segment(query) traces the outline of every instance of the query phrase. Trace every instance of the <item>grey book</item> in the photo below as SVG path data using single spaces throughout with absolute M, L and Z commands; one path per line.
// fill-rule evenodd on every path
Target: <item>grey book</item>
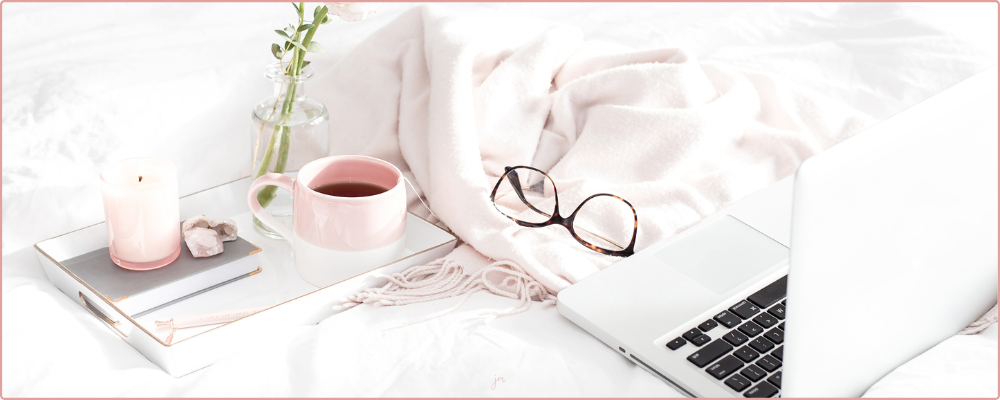
M 256 254 L 262 250 L 255 245 L 239 237 L 235 241 L 225 242 L 223 253 L 209 257 L 195 258 L 181 239 L 181 252 L 177 259 L 168 265 L 155 270 L 135 271 L 119 267 L 111 259 L 107 247 L 84 254 L 61 262 L 62 266 L 130 316 L 136 318 L 155 310 L 257 273 L 259 269 Z

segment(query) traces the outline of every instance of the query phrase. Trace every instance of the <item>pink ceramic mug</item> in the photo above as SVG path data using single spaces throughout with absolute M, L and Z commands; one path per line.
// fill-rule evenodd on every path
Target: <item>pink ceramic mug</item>
M 248 203 L 253 214 L 265 225 L 289 241 L 294 251 L 295 263 L 300 275 L 311 284 L 323 287 L 339 282 L 398 259 L 404 249 L 406 224 L 406 194 L 402 175 L 396 167 L 386 161 L 366 156 L 332 156 L 312 161 L 301 168 L 295 180 L 285 175 L 272 173 L 261 176 L 252 183 L 248 195 Z M 293 227 L 291 230 L 262 208 L 257 199 L 258 190 L 272 184 L 293 194 Z M 314 191 L 318 186 L 341 182 L 361 182 L 373 184 L 386 188 L 386 192 L 364 197 L 337 197 Z

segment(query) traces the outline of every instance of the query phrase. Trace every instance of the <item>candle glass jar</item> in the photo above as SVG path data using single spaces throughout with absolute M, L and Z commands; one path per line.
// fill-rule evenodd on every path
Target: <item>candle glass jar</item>
M 267 173 L 279 173 L 293 176 L 305 164 L 328 155 L 329 139 L 329 115 L 326 107 L 320 102 L 305 95 L 305 84 L 313 75 L 312 66 L 306 66 L 295 76 L 286 75 L 282 64 L 277 62 L 265 67 L 265 77 L 273 82 L 274 90 L 272 95 L 258 103 L 253 109 L 250 140 L 252 174 L 255 179 Z M 258 202 L 281 222 L 290 227 L 292 218 L 292 195 L 274 186 L 267 186 L 258 193 Z M 253 217 L 255 229 L 266 236 L 277 239 L 282 237 Z
M 174 261 L 180 254 L 180 231 L 177 168 L 167 160 L 152 158 L 133 158 L 118 162 L 103 170 L 100 175 L 110 257 L 120 267 L 133 270 L 148 270 L 162 267 Z

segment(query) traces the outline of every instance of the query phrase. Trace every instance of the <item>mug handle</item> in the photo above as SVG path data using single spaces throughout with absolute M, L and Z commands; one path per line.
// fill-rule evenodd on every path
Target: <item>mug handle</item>
M 248 195 L 248 204 L 253 215 L 260 220 L 263 224 L 277 233 L 290 242 L 293 238 L 293 231 L 279 221 L 262 207 L 257 199 L 258 192 L 265 186 L 276 186 L 290 193 L 293 193 L 293 179 L 285 175 L 276 173 L 269 173 L 259 177 L 251 184 Z

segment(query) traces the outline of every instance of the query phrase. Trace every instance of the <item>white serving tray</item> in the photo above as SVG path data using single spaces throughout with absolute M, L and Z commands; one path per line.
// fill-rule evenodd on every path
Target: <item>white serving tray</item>
M 134 319 L 117 308 L 112 300 L 99 295 L 60 265 L 61 261 L 107 246 L 107 238 L 104 222 L 37 243 L 35 249 L 45 272 L 51 282 L 65 294 L 108 324 L 112 331 L 150 360 L 172 376 L 181 376 L 209 365 L 228 354 L 254 346 L 296 326 L 314 324 L 336 313 L 332 308 L 342 298 L 365 288 L 385 285 L 385 279 L 376 279 L 375 274 L 392 274 L 411 266 L 424 264 L 444 256 L 455 247 L 457 239 L 454 235 L 412 214 L 408 214 L 405 256 L 397 261 L 324 288 L 318 288 L 304 281 L 295 270 L 291 247 L 286 241 L 267 238 L 254 230 L 246 201 L 250 180 L 246 178 L 180 198 L 181 219 L 201 214 L 234 219 L 238 223 L 240 236 L 263 249 L 258 255 L 260 273 L 184 300 Z M 226 324 L 177 330 L 170 345 L 164 341 L 170 331 L 156 330 L 154 321 L 177 317 L 235 310 L 271 306 L 260 312 Z

